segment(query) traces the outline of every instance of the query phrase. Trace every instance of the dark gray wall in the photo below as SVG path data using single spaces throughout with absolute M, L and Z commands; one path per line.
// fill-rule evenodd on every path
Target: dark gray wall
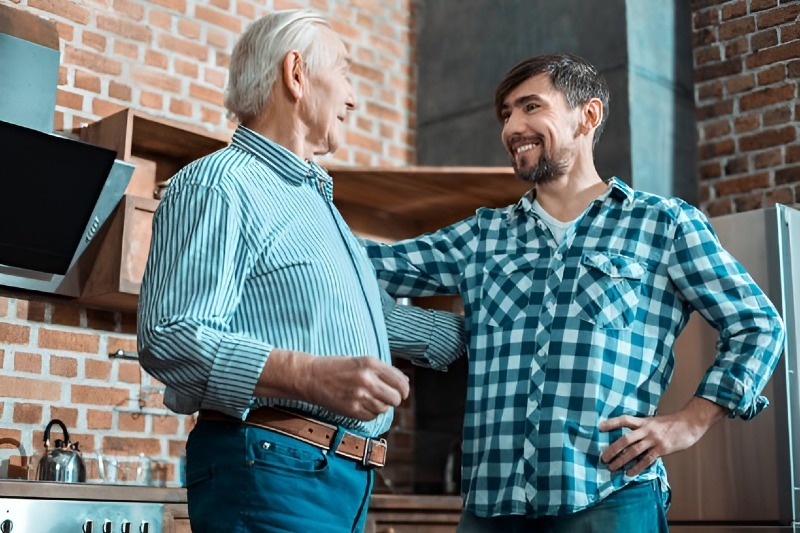
M 493 97 L 496 84 L 510 68 L 523 59 L 540 53 L 565 52 L 577 54 L 592 62 L 606 77 L 611 91 L 611 114 L 596 154 L 597 165 L 602 175 L 617 175 L 629 182 L 631 165 L 629 156 L 630 132 L 627 108 L 627 70 L 626 9 L 625 0 L 418 0 L 418 126 L 417 141 L 418 163 L 424 165 L 509 165 L 509 160 L 500 142 L 500 126 L 494 116 Z

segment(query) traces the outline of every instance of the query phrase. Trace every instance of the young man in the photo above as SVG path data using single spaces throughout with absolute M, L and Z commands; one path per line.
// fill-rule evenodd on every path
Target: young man
M 775 367 L 782 348 L 783 328 L 776 310 L 737 261 L 722 248 L 703 214 L 684 202 L 633 190 L 617 178 L 603 179 L 594 167 L 593 150 L 608 116 L 608 89 L 601 75 L 587 61 L 573 55 L 543 55 L 518 63 L 499 84 L 495 97 L 497 115 L 502 125 L 502 139 L 518 176 L 534 187 L 517 204 L 501 209 L 479 209 L 473 217 L 433 233 L 389 246 L 372 243 L 367 249 L 388 291 L 405 297 L 447 292 L 462 294 L 469 342 L 469 373 L 463 438 L 462 489 L 466 501 L 459 532 L 505 532 L 516 531 L 649 533 L 666 530 L 665 508 L 670 490 L 661 457 L 692 446 L 714 422 L 727 415 L 750 419 L 768 404 L 760 394 Z M 695 309 L 720 331 L 719 351 L 692 399 L 678 413 L 656 414 L 659 401 L 672 378 L 674 341 Z
M 411 358 L 428 365 L 459 351 L 463 329 L 457 316 L 398 306 L 380 289 L 367 256 L 332 203 L 332 179 L 311 159 L 336 150 L 341 141 L 340 124 L 357 104 L 348 78 L 349 58 L 345 46 L 323 18 L 308 10 L 276 12 L 251 24 L 234 47 L 225 104 L 240 123 L 229 146 L 189 165 L 174 176 L 155 214 L 152 245 L 142 285 L 139 312 L 139 352 L 143 368 L 166 384 L 165 405 L 179 413 L 201 413 L 187 443 L 187 486 L 192 531 L 361 531 L 373 482 L 373 469 L 386 461 L 386 442 L 376 438 L 388 430 L 394 409 L 410 392 L 407 377 L 391 365 L 388 337 Z

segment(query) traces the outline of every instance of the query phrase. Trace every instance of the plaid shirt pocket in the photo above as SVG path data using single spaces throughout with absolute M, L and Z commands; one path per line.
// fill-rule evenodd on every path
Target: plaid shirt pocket
M 480 323 L 495 326 L 509 325 L 526 314 L 534 284 L 533 279 L 533 274 L 539 254 L 526 253 L 521 255 L 493 257 L 488 259 L 483 268 L 483 277 L 481 306 L 478 319 Z
M 570 308 L 569 316 L 575 316 L 602 329 L 628 329 L 633 323 L 638 306 L 641 281 L 645 273 L 644 267 L 633 259 L 619 255 L 597 252 L 587 252 L 582 255 L 579 267 L 576 295 Z

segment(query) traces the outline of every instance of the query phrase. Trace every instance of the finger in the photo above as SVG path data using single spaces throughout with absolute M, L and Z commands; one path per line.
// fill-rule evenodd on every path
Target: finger
M 643 440 L 629 446 L 616 456 L 608 465 L 610 470 L 614 471 L 618 470 L 633 461 L 646 452 L 647 452 L 650 447 Z
M 642 426 L 643 419 L 642 419 L 628 415 L 623 415 L 618 417 L 608 419 L 601 421 L 598 425 L 598 429 L 605 432 L 625 427 L 625 428 L 636 429 Z
M 654 463 L 659 456 L 653 448 L 640 458 L 640 459 L 633 467 L 626 471 L 626 475 L 630 477 L 634 477 L 648 468 Z
M 410 382 L 408 377 L 398 369 L 389 365 L 383 364 L 376 372 L 381 381 L 399 393 L 402 400 L 406 399 L 410 391 Z M 391 404 L 397 406 L 400 402 Z
M 635 435 L 632 434 L 635 432 L 631 432 L 612 442 L 601 455 L 601 460 L 608 465 L 617 455 L 621 453 L 634 442 Z

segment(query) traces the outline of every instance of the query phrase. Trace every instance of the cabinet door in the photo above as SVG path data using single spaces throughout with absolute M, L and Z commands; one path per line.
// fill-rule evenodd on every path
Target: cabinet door
M 188 506 L 185 504 L 164 504 L 163 529 L 163 533 L 191 533 L 190 523 L 188 515 Z
M 79 300 L 84 304 L 131 312 L 136 310 L 139 292 L 151 241 L 153 215 L 159 202 L 153 199 L 129 195 L 125 195 L 110 219 L 92 243 L 83 260 L 91 263 Z

